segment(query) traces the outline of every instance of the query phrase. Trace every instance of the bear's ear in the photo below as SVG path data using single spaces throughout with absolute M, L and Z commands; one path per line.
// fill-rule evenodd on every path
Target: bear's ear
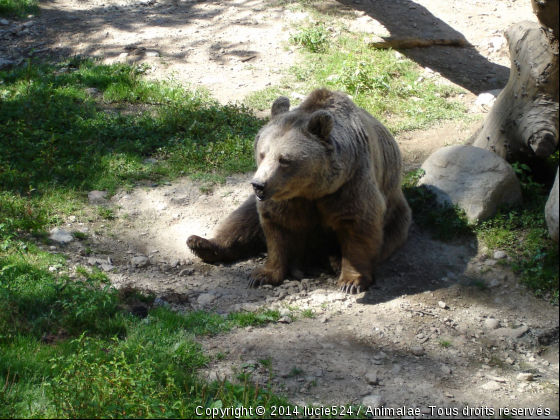
M 332 130 L 334 122 L 334 118 L 330 112 L 322 110 L 313 113 L 308 121 L 307 128 L 310 133 L 315 135 L 322 139 L 327 139 L 329 136 Z
M 273 118 L 276 116 L 289 111 L 290 105 L 290 99 L 284 96 L 281 96 L 276 99 L 272 105 L 271 112 L 271 117 Z

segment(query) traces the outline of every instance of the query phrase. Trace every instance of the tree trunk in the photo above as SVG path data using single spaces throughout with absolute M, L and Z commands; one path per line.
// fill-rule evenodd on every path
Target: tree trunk
M 559 39 L 559 0 L 531 0 L 533 10 L 542 26 L 552 30 L 554 38 L 557 40 Z
M 492 151 L 510 162 L 532 160 L 536 158 L 546 158 L 557 150 L 559 126 L 559 70 L 558 39 L 554 37 L 554 29 L 549 30 L 536 23 L 524 21 L 510 27 L 505 34 L 509 42 L 511 66 L 510 77 L 507 85 L 500 94 L 481 128 L 474 136 L 473 145 Z M 531 0 L 534 8 L 545 10 L 543 4 L 547 3 L 546 16 L 553 16 L 552 9 L 556 10 L 556 19 L 553 23 L 558 29 L 558 0 L 548 1 Z

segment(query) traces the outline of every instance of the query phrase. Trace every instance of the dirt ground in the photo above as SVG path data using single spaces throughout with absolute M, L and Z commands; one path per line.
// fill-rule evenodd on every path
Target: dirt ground
M 114 207 L 117 217 L 114 221 L 78 214 L 69 218 L 62 228 L 88 233 L 88 240 L 50 246 L 52 251 L 68 253 L 72 264 L 100 265 L 118 288 L 129 284 L 157 294 L 156 303 L 180 310 L 203 308 L 225 314 L 235 310 L 280 309 L 284 316 L 280 322 L 260 328 L 238 329 L 226 335 L 201 339 L 202 345 L 215 357 L 203 374 L 211 378 L 233 377 L 244 371 L 261 384 L 269 381 L 268 361 L 271 361 L 272 383 L 277 392 L 284 392 L 295 403 L 328 406 L 353 403 L 373 406 L 418 408 L 423 417 L 508 417 L 503 408 L 546 408 L 558 419 L 559 356 L 558 349 L 558 308 L 536 298 L 518 284 L 516 275 L 509 269 L 510 256 L 500 259 L 473 238 L 442 244 L 413 225 L 407 244 L 377 270 L 377 285 L 366 293 L 351 296 L 338 293 L 332 273 L 316 271 L 302 281 L 287 281 L 279 288 L 246 289 L 246 282 L 251 269 L 263 263 L 264 257 L 226 265 L 206 265 L 191 254 L 184 242 L 189 235 L 210 236 L 216 225 L 250 194 L 249 174 L 231 176 L 211 193 L 201 194 L 198 183 L 182 178 L 164 186 L 148 183 L 99 203 Z M 286 47 L 291 25 L 309 16 L 271 1 L 54 0 L 41 2 L 42 15 L 17 22 L 0 22 L 0 65 L 17 65 L 30 56 L 57 58 L 75 54 L 102 57 L 105 61 L 126 60 L 150 64 L 150 78 L 174 78 L 184 84 L 203 85 L 222 103 L 241 101 L 247 94 L 279 82 L 283 71 L 298 61 L 298 50 Z M 510 24 L 526 19 L 534 20 L 529 1 L 481 0 L 360 0 L 318 2 L 316 7 L 335 13 L 352 30 L 403 37 L 466 38 L 471 48 L 439 47 L 403 50 L 403 54 L 469 91 L 462 99 L 473 106 L 478 93 L 505 86 L 509 72 L 509 56 L 503 32 Z M 402 134 L 398 138 L 408 168 L 418 167 L 430 153 L 445 145 L 465 142 L 477 127 L 471 123 L 442 123 L 428 130 Z M 539 411 L 523 413 L 528 417 L 542 417 Z M 485 111 L 474 106 L 473 113 Z

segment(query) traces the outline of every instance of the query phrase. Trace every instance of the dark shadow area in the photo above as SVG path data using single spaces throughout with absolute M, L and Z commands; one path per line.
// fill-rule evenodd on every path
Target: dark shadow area
M 424 48 L 401 49 L 399 51 L 423 67 L 428 67 L 454 83 L 476 94 L 505 86 L 509 77 L 509 68 L 492 63 L 485 57 L 478 53 L 474 47 L 431 46 Z M 410 2 L 398 2 L 391 0 L 364 1 L 360 2 L 349 0 L 336 0 L 341 4 L 347 7 L 364 12 L 387 28 L 392 38 L 447 39 L 465 40 L 463 35 L 435 16 L 427 9 L 418 3 Z

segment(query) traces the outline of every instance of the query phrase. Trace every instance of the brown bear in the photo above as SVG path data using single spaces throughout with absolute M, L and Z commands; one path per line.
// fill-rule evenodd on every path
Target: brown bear
M 208 240 L 194 235 L 188 238 L 187 244 L 194 253 L 207 262 L 232 261 L 266 249 L 269 254 L 265 266 L 254 270 L 249 278 L 249 286 L 254 287 L 265 284 L 278 285 L 291 273 L 298 272 L 304 256 L 315 245 L 333 242 L 338 246 L 341 255 L 339 285 L 342 291 L 349 293 L 359 293 L 371 285 L 373 265 L 387 257 L 406 240 L 411 220 L 411 212 L 402 192 L 402 159 L 397 143 L 387 129 L 376 118 L 357 106 L 345 93 L 319 89 L 314 91 L 296 108 L 290 111 L 289 98 L 278 97 L 272 105 L 270 121 L 257 134 L 254 147 L 258 168 L 251 183 L 255 192 L 219 226 L 213 238 Z

